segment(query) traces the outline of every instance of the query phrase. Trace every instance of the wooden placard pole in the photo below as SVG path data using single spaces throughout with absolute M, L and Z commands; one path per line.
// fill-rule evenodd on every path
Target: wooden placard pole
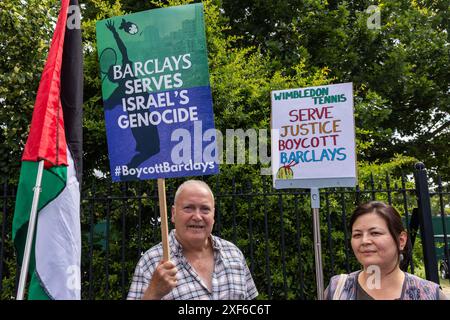
M 321 246 L 320 227 L 320 219 L 319 215 L 320 201 L 320 197 L 319 188 L 311 188 L 311 205 L 313 212 L 313 222 L 314 240 L 315 262 L 316 277 L 317 293 L 318 300 L 323 300 L 324 298 L 323 294 L 324 292 L 323 271 L 322 262 Z
M 158 186 L 159 206 L 160 210 L 161 228 L 162 241 L 163 251 L 163 260 L 166 261 L 170 260 L 170 256 L 168 238 L 168 228 L 167 207 L 166 200 L 165 179 L 163 178 L 158 178 Z

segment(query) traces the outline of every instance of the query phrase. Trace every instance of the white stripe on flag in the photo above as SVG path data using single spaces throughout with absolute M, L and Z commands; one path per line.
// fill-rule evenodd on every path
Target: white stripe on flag
M 79 183 L 76 177 L 73 160 L 69 150 L 67 150 L 68 159 L 67 178 L 67 184 L 62 193 L 41 210 L 39 214 L 37 227 L 35 252 L 36 260 L 36 270 L 45 290 L 50 297 L 57 300 L 76 300 L 80 299 L 80 273 L 81 251 L 80 218 L 80 198 Z

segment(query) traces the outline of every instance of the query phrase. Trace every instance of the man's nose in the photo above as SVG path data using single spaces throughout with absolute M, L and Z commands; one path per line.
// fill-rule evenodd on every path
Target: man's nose
M 202 219 L 201 214 L 200 208 L 196 208 L 193 213 L 193 217 L 192 218 L 196 220 L 197 220 L 197 221 Z

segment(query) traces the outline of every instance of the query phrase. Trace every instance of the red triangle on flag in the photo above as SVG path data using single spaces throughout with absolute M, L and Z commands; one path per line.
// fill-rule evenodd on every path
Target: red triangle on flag
M 61 85 L 60 81 L 63 51 L 69 0 L 62 0 L 60 13 L 53 37 L 47 61 L 44 68 L 38 90 L 32 117 L 30 132 L 26 143 L 24 152 L 22 157 L 22 161 L 36 161 L 45 160 L 45 168 L 49 168 L 53 166 L 68 165 L 67 158 L 67 145 L 64 128 L 64 121 L 60 95 Z

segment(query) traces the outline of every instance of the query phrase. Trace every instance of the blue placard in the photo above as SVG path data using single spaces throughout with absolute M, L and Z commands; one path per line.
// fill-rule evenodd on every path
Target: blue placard
M 137 116 L 132 116 L 123 111 L 120 105 L 105 113 L 110 162 L 113 181 L 140 180 L 159 178 L 169 178 L 187 176 L 205 175 L 218 173 L 218 167 L 216 143 L 210 87 L 198 87 L 185 90 L 165 92 L 166 97 L 173 97 L 165 100 L 174 106 L 138 113 L 133 113 Z M 130 129 L 130 124 L 135 125 L 141 124 L 147 119 L 156 124 L 153 128 L 153 132 L 146 126 L 138 126 Z M 183 105 L 174 96 L 190 97 L 188 105 Z M 141 141 L 142 152 L 138 152 L 136 140 Z M 186 121 L 175 123 L 170 123 L 174 118 Z

